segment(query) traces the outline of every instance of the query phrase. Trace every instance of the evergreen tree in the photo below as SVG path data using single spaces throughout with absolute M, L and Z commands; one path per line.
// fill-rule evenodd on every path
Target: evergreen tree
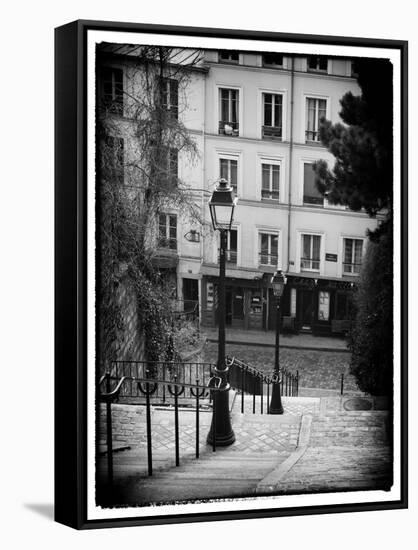
M 349 92 L 342 97 L 340 116 L 344 123 L 333 124 L 329 121 L 321 121 L 320 136 L 322 143 L 337 158 L 332 170 L 324 160 L 315 163 L 316 186 L 332 203 L 345 205 L 356 212 L 363 209 L 373 218 L 379 213 L 385 217 L 375 230 L 368 233 L 370 239 L 357 291 L 354 298 L 355 321 L 350 336 L 349 346 L 352 352 L 351 371 L 355 376 L 360 389 L 375 395 L 392 395 L 393 351 L 393 240 L 392 236 L 393 160 L 393 130 L 392 65 L 387 59 L 359 59 L 353 66 L 362 95 L 356 96 Z

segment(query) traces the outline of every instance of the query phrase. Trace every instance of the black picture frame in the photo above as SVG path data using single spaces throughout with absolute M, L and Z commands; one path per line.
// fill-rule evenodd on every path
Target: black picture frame
M 334 36 L 307 35 L 236 30 L 79 20 L 57 28 L 55 32 L 55 520 L 77 529 L 85 529 L 254 518 L 396 509 L 408 507 L 408 443 L 407 390 L 408 386 L 407 353 L 408 279 L 407 186 L 408 108 L 407 104 L 408 74 L 408 43 L 404 41 Z M 87 196 L 87 41 L 89 31 L 96 31 L 209 37 L 309 44 L 364 47 L 396 50 L 400 51 L 400 96 L 401 116 L 400 155 L 401 187 L 399 200 L 400 210 L 400 263 L 401 283 L 400 296 L 401 318 L 400 363 L 400 498 L 393 501 L 254 509 L 243 511 L 220 511 L 205 513 L 197 513 L 92 519 L 88 517 L 87 494 L 87 421 L 88 409 L 87 380 L 89 369 L 94 368 L 87 360 L 87 327 L 93 320 L 87 318 L 87 257 L 88 253 L 87 236 L 88 225 Z

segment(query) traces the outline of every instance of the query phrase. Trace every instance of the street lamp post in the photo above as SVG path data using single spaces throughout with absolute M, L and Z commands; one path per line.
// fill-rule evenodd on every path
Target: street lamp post
M 232 428 L 229 411 L 229 394 L 230 386 L 227 380 L 228 367 L 225 362 L 225 255 L 227 244 L 227 232 L 231 229 L 235 207 L 238 199 L 234 195 L 233 190 L 225 179 L 221 179 L 212 194 L 209 205 L 213 228 L 220 232 L 220 262 L 218 292 L 218 326 L 219 330 L 218 341 L 218 358 L 215 373 L 219 380 L 218 390 L 214 392 L 214 413 L 207 439 L 208 444 L 219 446 L 227 446 L 235 442 L 235 435 Z
M 279 346 L 280 312 L 280 302 L 287 280 L 281 270 L 278 270 L 273 276 L 271 280 L 274 295 L 276 298 L 277 305 L 276 310 L 276 333 L 275 354 L 274 377 L 274 381 L 272 391 L 272 395 L 269 410 L 270 414 L 283 414 L 283 408 L 281 400 L 281 375 L 279 359 Z

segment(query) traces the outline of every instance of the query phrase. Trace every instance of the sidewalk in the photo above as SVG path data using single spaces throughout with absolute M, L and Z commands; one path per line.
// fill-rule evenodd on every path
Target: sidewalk
M 316 350 L 321 351 L 327 351 L 348 352 L 346 339 L 341 337 L 321 336 L 315 336 L 311 334 L 280 334 L 280 348 Z M 231 344 L 264 346 L 275 347 L 275 331 L 253 330 L 248 330 L 232 328 L 226 328 L 226 342 Z M 213 342 L 218 340 L 218 328 L 202 327 L 201 332 L 208 340 Z

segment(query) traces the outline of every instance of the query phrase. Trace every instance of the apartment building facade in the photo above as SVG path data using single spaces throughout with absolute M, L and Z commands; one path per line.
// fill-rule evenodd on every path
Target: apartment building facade
M 311 331 L 317 334 L 342 333 L 348 328 L 350 316 L 350 299 L 358 277 L 367 243 L 367 228 L 375 229 L 377 222 L 362 212 L 355 212 L 330 203 L 315 189 L 312 163 L 321 158 L 333 164 L 332 155 L 320 144 L 318 130 L 322 116 L 334 122 L 339 121 L 339 100 L 349 89 L 356 95 L 360 91 L 352 72 L 352 62 L 345 58 L 207 50 L 191 73 L 186 89 L 176 88 L 175 77 L 167 79 L 165 95 L 167 108 L 174 108 L 197 145 L 200 154 L 192 161 L 180 151 L 171 156 L 171 170 L 190 191 L 206 222 L 198 226 L 170 205 L 155 218 L 155 264 L 172 282 L 177 299 L 186 308 L 198 302 L 201 325 L 213 326 L 217 325 L 217 299 L 219 236 L 210 229 L 208 200 L 217 181 L 224 176 L 232 185 L 239 199 L 232 230 L 228 236 L 226 296 L 226 324 L 233 327 L 264 330 L 275 329 L 275 302 L 270 283 L 271 275 L 279 268 L 287 275 L 287 283 L 282 301 L 282 328 L 295 331 Z M 135 135 L 130 129 L 129 98 L 139 93 L 133 73 L 134 52 L 121 52 L 109 56 L 105 62 L 104 89 L 125 104 L 114 115 L 125 140 L 124 163 L 135 153 Z
M 311 331 L 317 334 L 343 333 L 349 325 L 352 292 L 357 281 L 366 246 L 367 228 L 376 228 L 377 220 L 371 220 L 365 213 L 350 211 L 343 207 L 331 204 L 319 194 L 314 184 L 313 162 L 322 158 L 333 165 L 333 157 L 319 142 L 318 127 L 322 116 L 334 122 L 339 121 L 339 100 L 350 89 L 355 95 L 360 92 L 356 80 L 351 76 L 351 60 L 324 57 L 213 51 L 207 53 L 205 58 L 209 70 L 206 78 L 205 141 L 205 174 L 209 192 L 213 182 L 223 176 L 232 184 L 239 198 L 233 229 L 228 239 L 226 297 L 226 323 L 231 326 L 248 329 L 275 329 L 275 302 L 270 283 L 272 274 L 278 267 L 286 273 L 287 283 L 282 300 L 282 327 L 294 331 Z M 202 268 L 201 301 L 202 324 L 216 325 L 217 235 L 205 240 Z

